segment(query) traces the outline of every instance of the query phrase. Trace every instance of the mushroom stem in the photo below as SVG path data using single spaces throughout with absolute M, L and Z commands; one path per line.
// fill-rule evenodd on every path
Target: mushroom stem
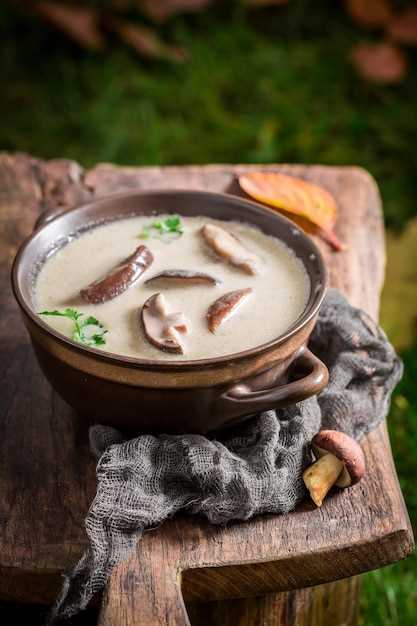
M 344 468 L 344 463 L 331 453 L 328 453 L 321 457 L 313 464 L 304 471 L 303 475 L 303 479 L 312 499 L 317 506 L 320 507 L 330 488 L 334 485 Z

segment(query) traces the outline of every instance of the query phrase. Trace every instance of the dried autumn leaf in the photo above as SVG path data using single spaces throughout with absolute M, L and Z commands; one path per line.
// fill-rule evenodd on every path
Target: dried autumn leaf
M 359 26 L 367 28 L 372 28 L 384 26 L 389 22 L 392 16 L 392 5 L 390 0 L 346 0 L 345 3 L 347 12 L 350 16 Z
M 397 42 L 407 45 L 417 45 L 417 7 L 410 7 L 399 15 L 393 18 L 388 27 L 388 31 L 387 31 L 391 38 Z
M 330 193 L 318 186 L 292 176 L 276 173 L 254 172 L 239 176 L 239 183 L 242 189 L 251 197 L 259 201 L 284 212 L 297 223 L 313 225 L 317 233 L 337 250 L 345 248 L 333 231 L 337 215 L 337 207 L 334 199 Z
M 393 44 L 388 43 L 370 44 L 360 44 L 354 47 L 352 51 L 352 61 L 356 69 L 362 78 L 370 82 L 381 84 L 395 84 L 401 82 L 404 78 L 407 72 L 407 61 L 403 51 Z
M 177 14 L 188 12 L 197 12 L 207 7 L 211 2 L 211 0 L 137 0 L 140 9 L 149 17 L 153 20 L 158 22 L 162 22 Z
M 101 50 L 104 46 L 104 39 L 99 27 L 99 21 L 97 12 L 92 8 L 80 6 L 61 4 L 54 2 L 44 1 L 31 5 L 31 9 L 54 26 L 59 29 L 81 46 L 88 49 L 95 50 Z
M 185 60 L 186 56 L 185 52 L 180 48 L 169 45 L 162 41 L 156 33 L 151 29 L 147 27 L 139 26 L 128 21 L 112 17 L 106 21 L 106 27 L 114 32 L 128 45 L 140 55 L 148 58 L 157 59 L 165 59 L 174 62 L 181 62 Z

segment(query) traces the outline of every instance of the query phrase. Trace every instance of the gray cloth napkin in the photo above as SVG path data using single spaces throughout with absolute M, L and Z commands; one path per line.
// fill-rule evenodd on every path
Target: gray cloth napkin
M 99 460 L 97 467 L 97 493 L 86 518 L 86 529 L 89 540 L 89 547 L 79 562 L 65 577 L 63 588 L 53 611 L 52 619 L 71 616 L 86 606 L 94 593 L 104 588 L 114 564 L 127 556 L 145 529 L 156 526 L 179 511 L 202 515 L 215 524 L 224 524 L 232 520 L 247 520 L 260 513 L 288 513 L 307 495 L 301 473 L 311 461 L 310 442 L 315 433 L 323 428 L 341 430 L 359 440 L 381 422 L 388 412 L 391 393 L 402 374 L 402 365 L 382 330 L 362 311 L 351 306 L 337 290 L 329 290 L 308 347 L 328 365 L 330 376 L 329 384 L 321 394 L 288 408 L 264 412 L 216 439 L 192 434 L 181 436 L 160 436 L 142 435 L 126 441 L 118 431 L 109 427 L 95 426 L 90 429 L 91 448 Z

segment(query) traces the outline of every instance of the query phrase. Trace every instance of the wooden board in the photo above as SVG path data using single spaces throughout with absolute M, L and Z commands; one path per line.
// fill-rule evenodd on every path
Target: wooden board
M 0 155 L 1 260 L 0 377 L 2 387 L 0 403 L 0 597 L 22 601 L 51 601 L 59 585 L 61 572 L 76 561 L 86 544 L 83 521 L 95 489 L 94 462 L 87 449 L 87 433 L 74 418 L 72 410 L 53 392 L 39 370 L 9 288 L 9 267 L 18 245 L 30 231 L 40 210 L 54 206 L 68 207 L 90 197 L 135 189 L 190 188 L 238 193 L 235 175 L 260 166 L 214 166 L 123 168 L 102 164 L 85 173 L 76 163 L 65 161 L 42 162 L 26 155 Z M 184 598 L 189 601 L 244 597 L 308 586 L 354 575 L 406 557 L 413 549 L 412 534 L 394 468 L 385 426 L 370 434 L 365 442 L 368 476 L 352 490 L 333 494 L 319 510 L 307 501 L 290 515 L 262 517 L 220 529 L 193 517 L 177 517 L 145 536 L 137 548 L 143 574 L 129 579 L 129 585 L 120 594 L 136 587 L 160 558 L 173 564 L 167 579 L 160 582 L 163 587 L 182 571 Z M 384 270 L 383 229 L 378 191 L 372 178 L 363 170 L 351 167 L 287 166 L 268 165 L 262 169 L 292 173 L 326 186 L 336 197 L 341 211 L 336 233 L 348 245 L 345 253 L 332 253 L 325 243 L 317 241 L 326 259 L 333 285 L 338 286 L 352 301 L 376 317 Z M 117 588 L 112 595 L 117 603 Z
M 360 608 L 359 597 L 361 576 L 357 576 L 301 590 L 267 594 L 263 596 L 212 602 L 196 602 L 188 604 L 187 609 L 192 626 L 358 626 L 359 612 Z M 135 623 L 131 620 L 125 626 L 131 626 Z M 158 626 L 163 625 L 163 619 L 158 622 Z M 122 622 L 118 621 L 116 626 L 121 626 Z

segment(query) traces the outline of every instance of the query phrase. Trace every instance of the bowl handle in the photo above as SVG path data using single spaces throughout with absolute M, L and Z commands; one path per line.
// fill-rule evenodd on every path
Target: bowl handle
M 256 412 L 290 405 L 317 394 L 327 385 L 329 376 L 328 370 L 325 364 L 306 347 L 302 345 L 291 364 L 291 369 L 296 368 L 308 372 L 304 376 L 288 383 L 271 385 L 271 378 L 273 379 L 274 369 L 278 369 L 280 378 L 281 370 L 279 366 L 245 379 L 226 390 L 222 395 L 222 400 L 228 404 L 237 404 L 248 413 Z

